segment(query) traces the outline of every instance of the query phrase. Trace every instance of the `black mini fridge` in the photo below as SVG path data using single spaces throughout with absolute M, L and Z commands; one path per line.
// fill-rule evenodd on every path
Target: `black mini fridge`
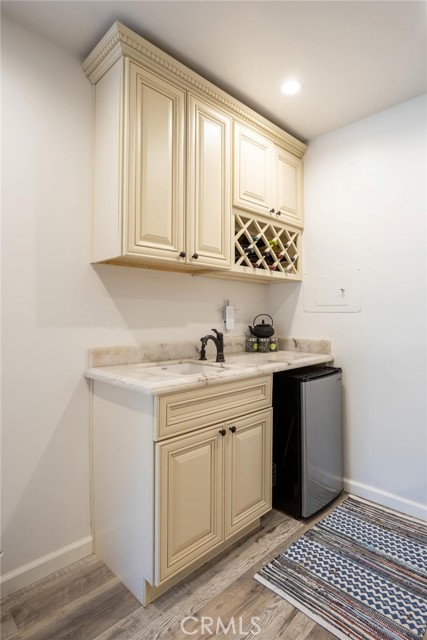
M 279 372 L 273 375 L 273 507 L 299 518 L 308 518 L 324 507 L 340 494 L 343 488 L 343 474 L 342 397 L 342 369 L 334 367 L 322 367 L 320 368 Z

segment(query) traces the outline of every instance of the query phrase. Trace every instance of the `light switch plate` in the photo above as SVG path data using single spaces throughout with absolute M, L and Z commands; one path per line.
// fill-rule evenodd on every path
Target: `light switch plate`
M 234 329 L 234 307 L 231 305 L 227 305 L 225 308 L 225 326 L 228 331 L 230 331 Z

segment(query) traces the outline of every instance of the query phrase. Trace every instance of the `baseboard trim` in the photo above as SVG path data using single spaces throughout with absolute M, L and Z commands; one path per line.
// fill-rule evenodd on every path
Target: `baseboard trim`
M 378 504 L 425 521 L 427 520 L 427 506 L 422 504 L 385 491 L 378 488 L 344 478 L 344 490 L 349 493 L 362 498 L 369 500 Z
M 37 581 L 56 571 L 63 569 L 68 565 L 92 554 L 92 546 L 93 548 L 92 535 L 71 544 L 7 573 L 0 577 L 1 593 L 2 598 Z

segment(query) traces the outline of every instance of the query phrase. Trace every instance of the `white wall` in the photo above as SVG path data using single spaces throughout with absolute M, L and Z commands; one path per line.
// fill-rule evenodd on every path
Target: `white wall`
M 192 340 L 196 342 L 214 326 L 221 328 L 220 308 L 228 297 L 239 310 L 235 335 L 239 334 L 255 315 L 266 310 L 267 290 L 263 286 L 103 265 L 95 268 L 89 265 L 90 243 L 92 89 L 81 69 L 79 61 L 13 22 L 2 20 L 3 131 L 2 228 L 3 317 L 2 456 L 2 524 L 3 572 L 6 578 L 5 591 L 19 587 L 90 552 L 89 459 L 89 398 L 87 385 L 83 377 L 88 347 L 116 344 L 131 344 L 153 340 Z
M 298 284 L 270 291 L 270 313 L 274 314 L 279 334 L 331 338 L 336 362 L 343 367 L 345 388 L 345 472 L 347 490 L 411 514 L 427 517 L 426 316 L 426 95 L 405 103 L 320 137 L 310 142 L 305 158 L 305 198 L 304 269 L 311 276 L 331 274 L 334 269 L 360 266 L 362 275 L 362 313 L 311 313 L 304 311 L 303 290 Z

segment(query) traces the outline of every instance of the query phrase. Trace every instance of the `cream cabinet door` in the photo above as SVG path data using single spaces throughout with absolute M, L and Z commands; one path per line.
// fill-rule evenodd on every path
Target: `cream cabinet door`
M 156 543 L 158 547 L 156 555 L 156 585 L 170 577 L 213 548 L 223 540 L 223 444 L 226 438 L 219 432 L 225 429 L 223 424 L 188 436 L 175 438 L 164 443 L 156 444 L 156 485 L 159 489 L 156 505 Z
M 272 481 L 272 421 L 271 416 L 272 410 L 268 409 L 250 415 L 227 424 L 227 434 L 225 464 L 225 538 L 229 537 L 251 522 L 271 509 Z
M 187 194 L 187 261 L 211 267 L 227 268 L 231 266 L 231 144 L 231 122 L 228 116 L 212 106 L 190 94 L 188 98 L 188 171 Z
M 303 226 L 303 190 L 302 161 L 282 149 L 275 147 L 275 169 L 274 173 L 275 183 L 275 192 L 274 201 L 275 215 L 281 220 L 299 226 Z
M 127 254 L 141 255 L 154 260 L 177 261 L 184 248 L 184 163 L 185 141 L 184 134 L 185 92 L 169 82 L 131 62 L 127 68 L 128 96 L 128 145 L 127 169 L 128 181 L 124 180 L 124 209 L 127 213 Z
M 234 175 L 233 204 L 237 207 L 268 215 L 273 205 L 272 182 L 273 160 L 273 143 L 261 135 L 250 129 L 244 127 L 239 124 L 235 124 L 234 131 Z

